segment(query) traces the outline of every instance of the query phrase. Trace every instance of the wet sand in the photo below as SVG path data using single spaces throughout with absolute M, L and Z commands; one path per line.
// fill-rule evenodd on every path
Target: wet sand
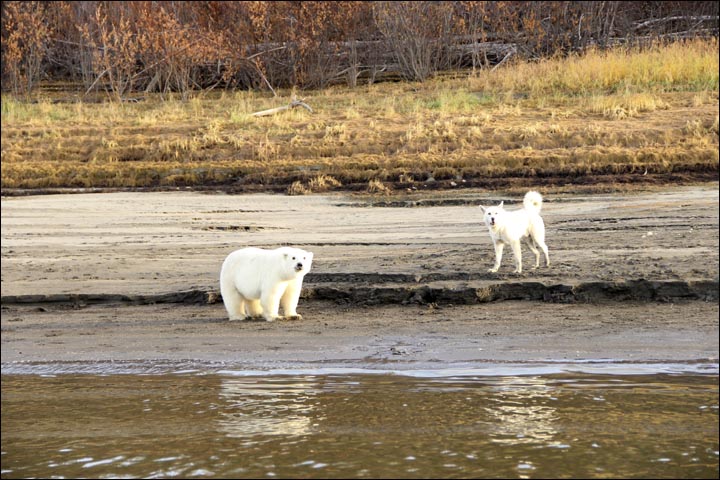
M 581 195 L 546 193 L 543 209 L 552 266 L 531 271 L 532 253 L 523 249 L 524 273 L 514 275 L 512 253 L 507 251 L 499 273 L 488 273 L 495 255 L 478 206 L 504 201 L 507 208 L 519 207 L 523 192 L 511 195 L 482 191 L 419 193 L 411 197 L 378 198 L 359 195 L 235 195 L 189 192 L 74 194 L 2 198 L 2 362 L 4 367 L 17 362 L 222 362 L 245 368 L 293 368 L 303 366 L 361 366 L 369 368 L 421 368 L 511 362 L 718 362 L 718 185 L 671 187 L 635 193 Z M 298 308 L 303 320 L 229 322 L 218 296 L 217 276 L 225 255 L 244 246 L 275 247 L 288 244 L 315 252 L 315 261 Z

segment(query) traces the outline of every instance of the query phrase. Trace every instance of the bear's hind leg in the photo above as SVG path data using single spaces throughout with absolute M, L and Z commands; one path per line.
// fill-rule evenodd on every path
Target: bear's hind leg
M 231 321 L 239 320 L 243 320 L 246 315 L 245 310 L 246 302 L 244 298 L 234 289 L 224 289 L 221 293 L 225 307 Z
M 260 300 L 256 299 L 254 300 L 248 300 L 246 304 L 247 308 L 247 314 L 254 318 L 263 316 L 263 308 L 261 304 Z

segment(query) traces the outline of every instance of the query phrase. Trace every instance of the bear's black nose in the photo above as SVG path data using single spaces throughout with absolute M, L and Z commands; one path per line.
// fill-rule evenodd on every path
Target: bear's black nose
M 297 263 L 296 268 L 297 271 L 302 270 L 303 266 L 303 264 L 301 263 Z

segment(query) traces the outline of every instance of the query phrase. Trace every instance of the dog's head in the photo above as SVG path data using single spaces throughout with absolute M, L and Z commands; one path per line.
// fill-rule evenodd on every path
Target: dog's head
M 498 219 L 504 211 L 503 204 L 504 206 L 504 201 L 497 206 L 489 207 L 485 207 L 481 205 L 480 208 L 483 211 L 485 223 L 491 228 L 495 227 L 498 223 Z

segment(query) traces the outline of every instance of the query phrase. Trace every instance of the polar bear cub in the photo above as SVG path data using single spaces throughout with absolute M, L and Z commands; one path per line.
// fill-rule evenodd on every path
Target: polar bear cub
M 220 276 L 221 295 L 231 320 L 241 320 L 249 316 L 262 316 L 268 321 L 272 321 L 279 317 L 279 307 L 282 305 L 284 316 L 301 318 L 296 311 L 304 277 L 310 270 L 314 254 L 298 248 L 285 247 L 269 250 L 253 247 L 247 247 L 233 252 L 227 256 L 222 265 Z

